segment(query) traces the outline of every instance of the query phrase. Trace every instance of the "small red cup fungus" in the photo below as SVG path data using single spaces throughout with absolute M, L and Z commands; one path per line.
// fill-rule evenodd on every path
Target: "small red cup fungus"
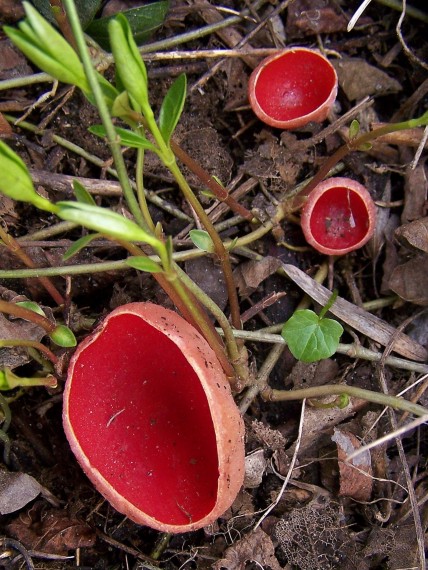
M 263 60 L 251 74 L 248 87 L 248 94 L 251 107 L 260 120 L 273 127 L 284 129 L 294 129 L 302 127 L 311 121 L 322 122 L 327 116 L 337 96 L 338 82 L 337 76 L 334 68 L 326 58 L 316 51 L 304 48 L 294 48 L 281 51 Z
M 192 531 L 212 523 L 228 509 L 243 483 L 244 469 L 243 423 L 232 396 L 227 379 L 213 351 L 197 331 L 176 313 L 151 303 L 131 303 L 113 311 L 96 331 L 81 343 L 71 361 L 64 393 L 63 423 L 71 448 L 88 477 L 95 486 L 116 509 L 136 522 L 162 531 L 174 533 Z
M 357 182 L 348 178 L 336 177 L 324 181 L 317 185 L 309 195 L 301 213 L 301 226 L 307 242 L 320 252 L 329 255 L 342 255 L 362 247 L 372 236 L 375 228 L 376 208 L 372 198 L 366 188 Z

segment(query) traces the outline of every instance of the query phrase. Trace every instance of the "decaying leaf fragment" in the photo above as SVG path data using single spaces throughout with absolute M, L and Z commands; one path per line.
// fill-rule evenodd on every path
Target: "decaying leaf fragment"
M 362 446 L 354 434 L 346 430 L 336 428 L 331 438 L 337 445 L 338 462 L 340 477 L 339 495 L 350 497 L 358 501 L 369 501 L 371 494 L 373 485 L 371 460 L 370 451 L 363 452 L 352 460 L 348 462 L 347 457 Z
M 257 528 L 255 531 L 251 532 L 235 543 L 225 551 L 225 557 L 217 562 L 212 566 L 213 570 L 245 570 L 247 562 L 253 561 L 264 568 L 268 567 L 272 570 L 282 570 L 275 556 L 274 550 L 274 546 L 271 539 L 261 528 Z

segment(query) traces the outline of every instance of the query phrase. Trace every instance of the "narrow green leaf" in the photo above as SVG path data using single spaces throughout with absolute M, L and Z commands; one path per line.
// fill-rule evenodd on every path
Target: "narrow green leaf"
M 163 271 L 162 267 L 159 264 L 147 257 L 139 256 L 135 256 L 127 259 L 126 264 L 138 270 L 151 273 L 159 273 Z
M 52 212 L 55 211 L 55 205 L 38 194 L 35 189 L 27 168 L 25 164 L 19 156 L 2 141 L 0 141 L 0 192 L 14 200 L 26 202 L 44 210 Z
M 294 357 L 304 362 L 312 362 L 331 357 L 336 351 L 340 337 L 343 332 L 343 327 L 336 321 L 325 318 L 321 320 L 314 311 L 308 310 L 298 310 L 293 315 L 285 324 L 281 333 L 289 348 Z
M 348 135 L 351 140 L 355 138 L 358 134 L 360 130 L 360 126 L 359 122 L 355 119 L 351 122 L 349 129 L 349 131 Z
M 190 230 L 189 235 L 191 240 L 196 247 L 201 250 L 210 253 L 214 252 L 214 245 L 211 238 L 208 233 L 204 230 L 195 230 Z
M 84 236 L 80 238 L 72 244 L 62 256 L 64 261 L 68 260 L 75 255 L 85 247 L 93 240 L 99 238 L 101 234 L 96 233 L 94 234 L 89 234 Z
M 360 151 L 367 151 L 372 149 L 372 144 L 370 142 L 367 142 L 362 144 L 358 147 L 359 152 Z
M 155 152 L 157 151 L 156 147 L 147 139 L 143 136 L 126 129 L 115 127 L 115 130 L 120 140 L 120 143 L 122 146 L 134 148 L 141 148 Z M 105 137 L 106 133 L 105 128 L 101 125 L 92 125 L 88 130 L 93 134 L 100 137 Z
M 94 198 L 92 196 L 87 190 L 79 181 L 75 180 L 73 180 L 73 188 L 75 196 L 78 202 L 89 204 L 96 205 Z
M 181 74 L 174 82 L 169 89 L 162 103 L 159 116 L 159 127 L 164 141 L 168 144 L 181 116 L 183 109 L 186 96 L 187 82 L 185 74 Z
M 119 77 L 122 84 L 136 103 L 142 108 L 149 108 L 147 71 L 144 63 L 139 53 L 137 45 L 133 39 L 129 24 L 126 18 L 121 13 L 114 18 L 110 20 L 108 26 L 110 41 L 116 67 L 116 73 Z
M 17 302 L 16 305 L 23 307 L 36 313 L 42 316 L 46 317 L 45 313 L 42 309 L 37 303 L 30 301 L 20 301 L 22 302 Z
M 145 231 L 132 221 L 112 211 L 96 206 L 74 202 L 57 202 L 58 209 L 57 214 L 61 219 L 74 222 L 94 231 L 119 239 L 129 241 L 140 241 L 157 248 L 163 244 L 156 238 Z
M 129 23 L 132 35 L 137 45 L 140 45 L 150 38 L 153 33 L 162 25 L 164 21 L 169 8 L 169 1 L 159 1 L 128 10 L 122 11 L 123 16 L 125 16 Z M 108 26 L 113 16 L 94 20 L 87 29 L 87 33 L 97 41 L 101 47 L 111 52 L 111 46 L 109 37 Z

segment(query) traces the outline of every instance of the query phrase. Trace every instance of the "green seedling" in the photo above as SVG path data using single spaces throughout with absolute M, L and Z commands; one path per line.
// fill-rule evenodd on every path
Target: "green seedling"
M 332 294 L 327 304 L 318 315 L 313 311 L 308 309 L 297 310 L 289 320 L 285 323 L 281 333 L 289 348 L 294 357 L 304 362 L 314 362 L 328 358 L 336 352 L 343 330 L 342 325 L 336 321 L 325 317 L 325 315 L 332 305 L 337 296 L 337 292 Z

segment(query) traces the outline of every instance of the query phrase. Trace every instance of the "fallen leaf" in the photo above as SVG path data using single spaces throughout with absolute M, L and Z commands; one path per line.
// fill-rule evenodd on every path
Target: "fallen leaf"
M 251 532 L 235 543 L 225 551 L 225 557 L 217 562 L 212 566 L 213 570 L 245 570 L 247 562 L 252 561 L 264 568 L 269 567 L 273 570 L 282 570 L 275 556 L 274 550 L 274 546 L 271 539 L 260 527 Z
M 380 69 L 369 64 L 365 60 L 358 58 L 344 58 L 332 61 L 338 76 L 339 84 L 349 101 L 361 100 L 365 97 L 370 96 L 379 96 L 399 92 L 402 88 L 399 82 Z
M 389 280 L 389 288 L 403 299 L 421 306 L 428 306 L 428 274 L 427 270 L 428 254 L 423 254 L 412 259 L 407 262 L 396 267 L 393 271 Z
M 335 429 L 331 439 L 336 443 L 340 478 L 339 487 L 339 495 L 350 497 L 358 501 L 369 501 L 372 491 L 373 483 L 372 474 L 371 457 L 368 451 L 362 453 L 349 462 L 347 461 L 347 457 L 362 446 L 354 434 L 344 429 Z
M 19 510 L 37 497 L 42 492 L 42 486 L 31 476 L 25 473 L 20 472 L 16 473 L 8 472 L 4 470 L 0 470 L 0 514 L 5 515 Z
M 239 293 L 243 296 L 247 296 L 254 292 L 265 279 L 274 273 L 281 266 L 281 262 L 276 258 L 268 256 L 259 261 L 250 261 L 242 264 L 235 270 L 234 274 Z
M 85 523 L 77 519 L 69 517 L 65 512 L 59 510 L 53 509 L 46 511 L 39 506 L 39 508 L 32 508 L 31 513 L 26 516 L 20 516 L 7 525 L 7 532 L 12 536 L 24 544 L 28 548 L 40 550 L 50 554 L 66 555 L 68 551 L 83 547 L 92 547 L 95 543 L 96 535 L 93 529 Z
M 401 226 L 395 231 L 395 236 L 401 243 L 407 247 L 422 251 L 428 254 L 428 216 L 423 218 L 419 219 Z
M 404 196 L 405 202 L 401 217 L 402 223 L 410 222 L 418 219 L 426 215 L 427 211 L 427 201 L 428 183 L 425 163 L 420 163 L 414 169 L 410 165 L 406 168 L 405 175 Z

